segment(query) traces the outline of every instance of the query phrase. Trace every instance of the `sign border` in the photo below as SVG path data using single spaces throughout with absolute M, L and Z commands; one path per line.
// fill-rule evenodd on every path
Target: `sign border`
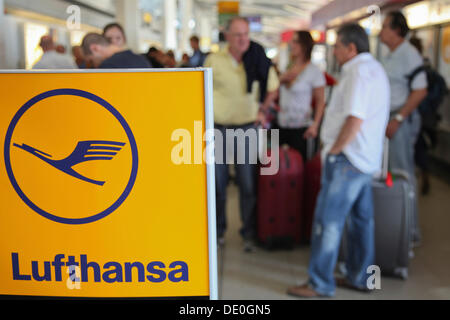
M 0 70 L 0 74 L 43 74 L 98 73 L 149 73 L 172 72 L 203 72 L 205 124 L 205 131 L 207 134 L 206 147 L 207 194 L 208 236 L 209 281 L 209 300 L 218 300 L 218 282 L 217 259 L 216 211 L 215 182 L 214 140 L 214 137 L 210 134 L 214 132 L 213 88 L 212 73 L 212 68 L 159 68 L 157 69 L 69 69 L 47 70 L 20 70 L 16 69 L 10 70 Z M 161 298 L 172 298 L 170 296 Z M 65 297 L 54 297 L 64 299 Z

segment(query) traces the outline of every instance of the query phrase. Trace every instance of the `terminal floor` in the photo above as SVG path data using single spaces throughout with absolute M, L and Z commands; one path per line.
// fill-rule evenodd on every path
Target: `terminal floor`
M 229 198 L 228 207 L 228 230 L 226 234 L 226 245 L 218 250 L 219 280 L 219 298 L 243 300 L 248 299 L 297 299 L 286 294 L 286 290 L 290 286 L 302 283 L 307 279 L 307 268 L 309 256 L 309 247 L 300 247 L 292 250 L 274 251 L 267 251 L 258 247 L 251 253 L 244 253 L 242 240 L 237 232 L 241 224 L 239 216 L 237 187 L 231 184 L 228 191 Z M 334 299 L 450 299 L 450 185 L 434 177 L 430 194 L 419 198 L 420 214 L 420 221 L 423 237 L 423 242 L 421 246 L 415 249 L 415 255 L 410 264 L 409 277 L 406 281 L 400 279 L 381 277 L 381 290 L 376 290 L 369 294 L 338 288 Z

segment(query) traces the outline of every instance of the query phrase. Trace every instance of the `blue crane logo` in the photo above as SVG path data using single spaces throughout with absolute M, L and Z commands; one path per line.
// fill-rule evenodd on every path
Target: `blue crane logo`
M 58 223 L 78 225 L 94 222 L 104 218 L 119 208 L 129 195 L 136 181 L 138 168 L 138 150 L 134 136 L 124 117 L 108 102 L 96 95 L 79 89 L 55 89 L 37 95 L 24 104 L 17 112 L 9 125 L 4 144 L 4 154 L 5 166 L 10 182 L 22 201 L 41 216 Z M 57 213 L 44 210 L 39 203 L 39 199 L 34 200 L 23 191 L 17 180 L 12 164 L 14 160 L 11 156 L 12 149 L 19 149 L 29 153 L 62 172 L 82 181 L 99 186 L 104 186 L 107 181 L 99 181 L 86 176 L 75 170 L 76 165 L 90 161 L 104 161 L 113 160 L 125 146 L 129 146 L 131 153 L 131 169 L 128 180 L 124 185 L 122 191 L 108 207 L 100 212 L 89 212 L 87 216 L 80 218 L 63 217 L 64 213 Z M 119 122 L 127 137 L 128 142 L 105 140 L 88 140 L 78 141 L 72 153 L 63 159 L 53 159 L 50 151 L 44 152 L 35 147 L 41 148 L 34 143 L 34 147 L 22 142 L 27 141 L 13 141 L 13 135 L 17 125 L 25 113 L 36 105 L 40 101 L 56 96 L 79 97 L 88 100 L 105 109 Z
M 125 143 L 112 141 L 99 141 L 93 140 L 91 141 L 80 141 L 73 152 L 66 158 L 59 160 L 50 159 L 51 155 L 25 144 L 19 145 L 14 142 L 14 146 L 28 152 L 63 172 L 74 177 L 87 182 L 101 186 L 104 186 L 105 181 L 98 181 L 85 177 L 72 168 L 76 165 L 87 161 L 102 160 L 110 160 L 121 150 Z

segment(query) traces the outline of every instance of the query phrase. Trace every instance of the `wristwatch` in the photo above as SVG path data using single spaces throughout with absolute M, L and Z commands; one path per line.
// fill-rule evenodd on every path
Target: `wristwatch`
M 400 123 L 402 123 L 404 120 L 404 118 L 401 114 L 397 113 L 394 117 L 394 119 Z

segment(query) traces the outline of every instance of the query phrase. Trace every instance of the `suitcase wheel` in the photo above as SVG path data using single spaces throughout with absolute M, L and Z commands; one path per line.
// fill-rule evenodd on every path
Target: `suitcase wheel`
M 408 278 L 408 269 L 406 268 L 399 268 L 395 269 L 394 273 L 403 280 L 409 279 Z

